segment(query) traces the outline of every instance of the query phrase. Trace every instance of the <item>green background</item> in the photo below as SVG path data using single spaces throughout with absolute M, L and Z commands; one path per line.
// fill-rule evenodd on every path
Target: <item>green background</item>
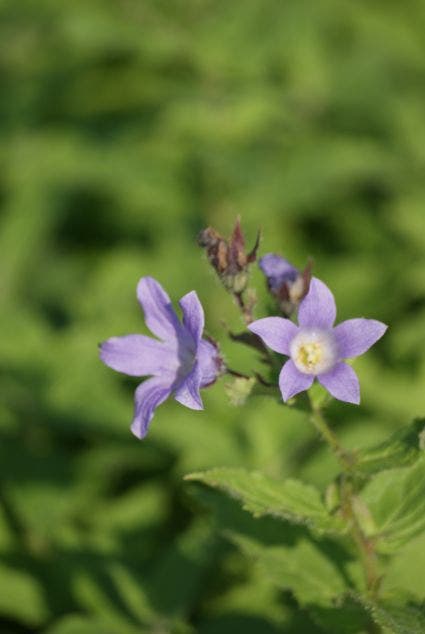
M 209 224 L 228 235 L 240 212 L 249 246 L 262 226 L 261 252 L 278 251 L 301 268 L 312 255 L 316 274 L 335 291 L 340 318 L 371 316 L 391 325 L 383 341 L 356 364 L 362 388 L 362 406 L 336 405 L 330 411 L 342 441 L 349 447 L 371 444 L 423 412 L 425 369 L 425 39 L 424 1 L 272 0 L 0 0 L 0 298 L 0 501 L 0 630 L 6 634 L 106 634 L 192 632 L 204 634 L 321 632 L 288 594 L 277 592 L 217 534 L 181 477 L 188 472 L 212 466 L 245 466 L 276 477 L 291 475 L 325 486 L 338 468 L 302 414 L 286 410 L 276 401 L 259 397 L 236 409 L 225 397 L 224 380 L 203 394 L 206 412 L 192 412 L 171 401 L 157 411 L 147 439 L 140 443 L 129 432 L 136 383 L 100 364 L 96 343 L 112 335 L 146 332 L 134 292 L 141 275 L 157 277 L 174 301 L 196 288 L 205 308 L 208 332 L 221 341 L 229 366 L 246 373 L 259 364 L 254 353 L 226 340 L 223 321 L 236 330 L 243 326 L 235 306 L 215 277 L 195 239 L 198 231 Z M 261 274 L 254 265 L 252 282 L 259 292 L 258 318 L 270 309 Z

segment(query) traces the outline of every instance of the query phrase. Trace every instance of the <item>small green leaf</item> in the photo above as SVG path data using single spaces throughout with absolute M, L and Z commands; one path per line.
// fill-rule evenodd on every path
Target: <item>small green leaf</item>
M 320 492 L 312 486 L 296 480 L 287 480 L 279 482 L 257 472 L 249 472 L 243 469 L 217 468 L 208 471 L 187 475 L 186 479 L 200 482 L 221 490 L 240 501 L 244 509 L 249 511 L 257 517 L 269 515 L 297 524 L 303 524 L 320 533 L 327 532 L 335 533 L 342 532 L 344 527 L 342 522 L 337 518 L 331 516 L 322 502 Z
M 377 538 L 377 549 L 383 553 L 392 553 L 405 543 L 425 529 L 425 458 L 421 458 L 412 466 L 407 468 L 384 471 L 376 475 L 366 486 L 362 492 L 361 497 L 371 513 L 377 530 L 369 530 L 369 535 Z
M 416 419 L 408 426 L 398 430 L 385 441 L 370 448 L 360 450 L 357 454 L 356 470 L 366 475 L 369 475 L 384 470 L 412 465 L 423 453 L 424 449 L 425 423 L 425 419 Z

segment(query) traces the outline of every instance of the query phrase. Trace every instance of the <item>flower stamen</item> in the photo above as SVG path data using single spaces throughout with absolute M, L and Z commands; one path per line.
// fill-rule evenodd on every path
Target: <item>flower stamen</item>
M 337 347 L 334 338 L 331 333 L 316 329 L 301 329 L 291 342 L 290 350 L 292 359 L 298 369 L 305 374 L 317 374 L 329 371 L 333 367 L 337 360 Z

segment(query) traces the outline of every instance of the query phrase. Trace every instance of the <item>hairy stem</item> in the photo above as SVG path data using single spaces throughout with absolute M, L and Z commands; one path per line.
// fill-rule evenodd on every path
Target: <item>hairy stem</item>
M 233 293 L 233 294 L 237 304 L 241 312 L 246 325 L 249 325 L 253 320 L 252 309 L 253 311 L 253 305 L 246 302 L 243 296 L 243 292 Z
M 341 488 L 342 508 L 343 514 L 350 526 L 350 533 L 357 547 L 362 563 L 367 591 L 370 598 L 376 598 L 379 588 L 381 577 L 379 571 L 377 555 L 375 553 L 373 541 L 368 538 L 363 531 L 360 525 L 353 506 L 355 495 L 350 477 L 343 476 L 342 481 Z
M 343 470 L 341 490 L 342 512 L 349 525 L 351 537 L 356 546 L 362 564 L 367 592 L 370 597 L 376 597 L 379 588 L 380 576 L 378 566 L 378 561 L 373 542 L 365 535 L 359 522 L 354 507 L 355 494 L 353 480 L 353 467 L 355 463 L 354 456 L 343 448 L 335 434 L 326 421 L 320 408 L 314 405 L 310 398 L 311 414 L 311 419 L 316 428 L 335 454 Z M 376 632 L 376 628 L 370 631 Z
M 354 463 L 353 456 L 343 448 L 334 432 L 332 430 L 327 423 L 322 413 L 321 409 L 314 405 L 309 398 L 311 410 L 311 419 L 314 425 L 321 435 L 331 448 L 341 465 L 344 471 L 350 472 Z

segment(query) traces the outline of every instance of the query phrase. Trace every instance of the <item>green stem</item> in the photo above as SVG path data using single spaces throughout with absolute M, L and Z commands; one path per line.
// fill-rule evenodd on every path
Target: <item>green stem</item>
M 362 562 L 367 592 L 370 598 L 376 598 L 378 593 L 381 576 L 379 572 L 378 559 L 374 549 L 373 541 L 368 538 L 363 531 L 357 518 L 353 505 L 355 495 L 353 489 L 353 485 L 350 478 L 344 476 L 342 480 L 341 491 L 343 513 L 350 526 L 350 533 L 357 547 Z
M 378 568 L 378 560 L 374 548 L 373 542 L 367 537 L 363 531 L 355 513 L 354 500 L 355 496 L 353 478 L 353 469 L 355 462 L 354 456 L 345 450 L 332 430 L 326 421 L 320 408 L 314 405 L 310 398 L 311 419 L 316 428 L 320 433 L 323 439 L 328 443 L 341 465 L 343 471 L 341 491 L 342 507 L 343 514 L 349 525 L 350 534 L 357 548 L 364 572 L 365 581 L 367 592 L 370 597 L 376 597 L 379 587 L 380 576 Z
M 248 306 L 244 299 L 243 292 L 238 293 L 234 292 L 233 294 L 237 304 L 242 314 L 245 324 L 248 325 L 253 321 L 252 307 Z
M 337 437 L 327 423 L 319 407 L 315 406 L 312 402 L 311 397 L 309 399 L 311 410 L 311 419 L 314 425 L 324 439 L 329 445 L 333 451 L 341 465 L 344 471 L 351 472 L 354 462 L 353 456 L 348 453 L 341 445 Z

